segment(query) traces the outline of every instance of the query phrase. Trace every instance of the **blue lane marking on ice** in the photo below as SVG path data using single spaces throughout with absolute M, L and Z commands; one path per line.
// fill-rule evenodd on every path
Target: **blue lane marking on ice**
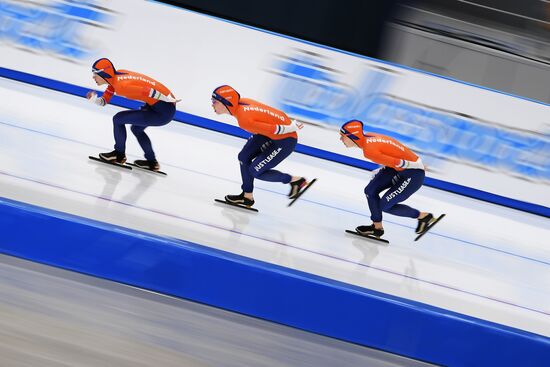
M 450 236 L 445 235 L 435 232 L 430 232 L 430 235 L 450 239 L 454 241 L 500 253 L 516 257 L 550 266 L 550 262 L 533 258 L 473 242 Z M 52 134 L 29 128 L 23 127 L 13 124 L 0 121 L 0 124 L 11 127 L 44 135 L 58 139 L 67 141 L 100 149 L 106 149 L 105 147 L 94 145 L 89 143 Z M 303 197 L 302 201 L 340 211 L 365 217 L 370 217 L 367 214 L 315 201 Z M 178 165 L 164 164 L 166 166 L 205 176 L 214 178 L 228 182 L 240 184 L 240 182 L 228 179 L 227 178 L 198 171 L 189 169 Z M 273 190 L 261 188 L 256 188 L 259 190 L 272 193 L 277 195 L 286 196 L 286 194 Z M 407 228 L 414 228 L 409 226 L 394 222 L 390 220 L 386 219 L 385 222 L 395 225 Z M 22 179 L 27 179 L 19 176 L 12 176 Z M 63 188 L 63 189 L 71 191 L 71 189 Z M 9 173 L 3 173 L 7 175 L 12 175 Z M 122 204 L 124 202 L 116 202 Z
M 550 218 L 550 208 L 540 205 L 509 198 L 449 182 L 427 177 L 424 185 L 484 201 L 539 215 Z M 0 76 L 20 81 L 58 91 L 83 97 L 89 89 L 74 85 L 22 72 L 0 67 Z M 250 134 L 237 127 L 179 111 L 177 111 L 174 120 L 195 126 L 243 138 L 248 138 Z M 361 160 L 301 144 L 297 144 L 295 151 L 300 153 L 366 170 L 373 170 L 377 165 Z M 121 107 L 135 109 L 139 107 L 142 103 L 115 96 L 111 99 L 111 104 Z

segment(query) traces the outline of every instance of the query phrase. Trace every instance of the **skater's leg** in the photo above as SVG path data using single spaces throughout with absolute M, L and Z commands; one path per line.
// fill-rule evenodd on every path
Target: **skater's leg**
M 156 161 L 156 157 L 154 152 L 152 146 L 151 140 L 145 132 L 146 126 L 131 125 L 131 130 L 133 134 L 134 134 L 139 144 L 144 152 L 144 156 L 146 160 L 151 161 Z
M 356 231 L 361 234 L 366 235 L 372 235 L 376 237 L 380 237 L 384 234 L 384 230 L 382 222 L 382 212 L 385 206 L 385 196 L 380 199 L 380 193 L 385 190 L 392 187 L 400 178 L 399 174 L 395 169 L 388 167 L 382 167 L 374 176 L 366 187 L 364 191 L 366 195 L 371 215 L 372 224 L 357 227 Z
M 240 168 L 242 181 L 242 185 L 241 187 L 244 193 L 251 194 L 253 191 L 254 186 L 253 185 L 254 177 L 251 173 L 250 168 L 253 164 L 253 160 L 260 154 L 265 147 L 270 145 L 271 139 L 257 134 L 250 137 L 238 155 L 238 159 L 240 164 Z
M 425 173 L 423 170 L 415 169 L 409 169 L 400 173 L 399 178 L 385 194 L 381 200 L 381 209 L 385 212 L 398 216 L 414 218 L 419 218 L 421 213 L 416 209 L 404 204 L 399 204 L 407 199 L 421 187 L 424 181 Z
M 381 228 L 382 216 L 381 202 L 380 193 L 392 186 L 392 181 L 395 181 L 398 174 L 396 170 L 388 167 L 382 167 L 374 176 L 364 190 L 367 200 L 370 212 L 371 212 L 371 220 L 375 223 L 381 223 L 377 226 Z
M 163 102 L 161 101 L 152 106 L 147 106 L 139 111 L 132 111 L 137 113 L 128 118 L 133 120 L 130 122 L 132 125 L 131 129 L 141 147 L 144 152 L 144 156 L 147 161 L 155 163 L 156 161 L 156 157 L 152 145 L 151 140 L 145 132 L 145 128 L 153 126 L 155 127 L 167 125 L 172 119 L 175 113 L 175 106 L 171 103 Z
M 173 104 L 160 101 L 153 106 L 149 106 L 140 110 L 123 111 L 116 114 L 113 118 L 113 124 L 115 143 L 115 151 L 125 153 L 125 148 L 127 135 L 125 125 L 129 124 L 144 128 L 137 130 L 141 137 L 140 146 L 143 142 L 149 150 L 149 156 L 154 156 L 152 150 L 150 141 L 143 130 L 147 127 L 152 126 L 162 126 L 170 122 L 174 115 L 175 111 L 175 107 Z
M 115 142 L 114 148 L 116 152 L 121 153 L 125 153 L 127 135 L 126 130 L 125 124 L 133 117 L 135 112 L 141 112 L 139 111 L 121 111 L 113 116 L 113 131 Z
M 285 138 L 287 139 L 273 140 L 270 146 L 258 155 L 249 168 L 250 173 L 253 177 L 264 181 L 275 182 L 279 182 L 287 184 L 292 181 L 292 176 L 288 174 L 273 169 L 293 152 L 296 145 L 297 140 L 293 138 Z
M 252 135 L 248 140 L 239 153 L 238 156 L 242 181 L 241 187 L 243 191 L 241 194 L 235 195 L 226 195 L 224 200 L 234 203 L 251 207 L 254 203 L 253 190 L 253 183 L 254 177 L 249 173 L 249 168 L 253 160 L 263 149 L 270 144 L 270 139 L 261 135 Z

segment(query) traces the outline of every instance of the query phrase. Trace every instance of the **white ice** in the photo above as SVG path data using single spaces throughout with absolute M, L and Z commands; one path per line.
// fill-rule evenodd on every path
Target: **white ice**
M 363 191 L 370 178 L 369 172 L 296 153 L 279 166 L 280 170 L 310 178 L 317 177 L 319 181 L 293 207 L 287 208 L 287 185 L 256 181 L 255 199 L 259 214 L 214 204 L 213 199 L 240 192 L 239 164 L 236 157 L 245 140 L 175 122 L 163 127 L 147 129 L 163 170 L 168 173 L 167 178 L 138 170 L 128 171 L 88 160 L 88 156 L 113 149 L 111 116 L 121 109 L 111 106 L 101 108 L 88 104 L 85 99 L 12 81 L 1 79 L 0 97 L 3 101 L 0 116 L 0 196 L 164 236 L 179 238 L 215 248 L 424 303 L 550 337 L 550 222 L 545 218 L 425 187 L 406 202 L 422 210 L 447 214 L 446 218 L 418 242 L 413 242 L 415 220 L 385 215 L 385 229 L 390 245 L 381 245 L 345 234 L 343 230 L 370 223 L 369 213 Z M 128 159 L 139 159 L 142 153 L 128 128 Z

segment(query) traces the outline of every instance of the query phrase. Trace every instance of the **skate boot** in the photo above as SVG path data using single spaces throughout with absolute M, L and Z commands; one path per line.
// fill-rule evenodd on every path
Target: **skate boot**
M 291 185 L 290 191 L 288 195 L 289 199 L 294 199 L 300 192 L 303 188 L 307 186 L 307 182 L 305 178 L 301 178 L 293 182 L 290 182 L 290 187 Z
M 244 196 L 244 192 L 240 193 L 242 194 L 236 195 L 227 195 L 225 196 L 225 200 L 230 203 L 235 204 L 242 205 L 247 207 L 251 207 L 255 202 L 254 200 L 249 199 Z
M 423 218 L 422 219 L 418 219 L 417 227 L 416 228 L 415 233 L 420 234 L 418 233 L 423 233 L 434 220 L 433 214 L 429 213 Z
M 134 160 L 134 165 L 140 168 L 146 169 L 154 171 L 158 171 L 160 170 L 160 166 L 157 160 Z
M 120 153 L 114 150 L 113 151 L 106 153 L 100 153 L 99 156 L 102 160 L 112 163 L 124 164 L 126 161 L 126 157 L 124 153 Z
M 371 225 L 359 226 L 356 228 L 356 232 L 362 235 L 368 235 L 373 236 L 377 238 L 379 238 L 384 234 L 384 230 L 382 229 L 376 229 L 372 223 Z

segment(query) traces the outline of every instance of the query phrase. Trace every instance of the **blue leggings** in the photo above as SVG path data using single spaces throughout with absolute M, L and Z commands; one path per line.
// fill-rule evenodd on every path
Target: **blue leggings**
M 238 157 L 243 182 L 241 187 L 243 191 L 249 193 L 253 191 L 253 182 L 255 178 L 266 181 L 286 183 L 290 183 L 291 179 L 291 175 L 272 169 L 281 162 L 293 152 L 297 142 L 296 138 L 287 138 L 279 140 L 273 140 L 263 135 L 257 134 L 251 136 L 239 154 Z
M 132 133 L 136 136 L 137 140 L 144 152 L 145 159 L 150 160 L 156 160 L 155 154 L 153 150 L 151 142 L 144 130 L 150 126 L 162 126 L 167 124 L 173 119 L 176 109 L 174 104 L 162 101 L 160 101 L 151 106 L 146 104 L 139 110 L 130 110 L 117 113 L 113 118 L 113 123 L 115 143 L 114 149 L 120 153 L 125 153 L 127 135 L 125 125 L 130 123 Z
M 424 181 L 425 171 L 418 169 L 407 169 L 402 171 L 398 171 L 389 167 L 383 167 L 372 179 L 366 187 L 364 191 L 366 195 L 371 215 L 372 222 L 382 222 L 382 212 L 387 212 L 391 214 L 404 217 L 418 218 L 420 211 L 403 204 L 398 204 L 408 198 L 421 187 Z M 380 192 L 389 189 L 380 199 Z

